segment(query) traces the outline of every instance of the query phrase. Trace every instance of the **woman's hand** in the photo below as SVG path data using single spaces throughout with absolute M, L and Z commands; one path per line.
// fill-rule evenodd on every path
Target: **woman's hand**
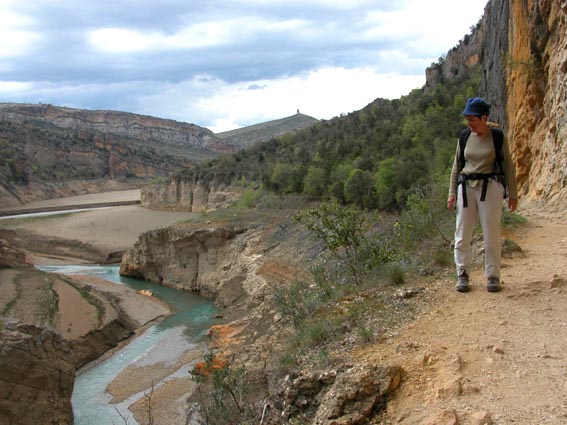
M 455 195 L 450 195 L 447 200 L 447 206 L 450 211 L 453 212 L 457 205 L 457 199 Z
M 507 202 L 508 211 L 513 212 L 517 209 L 518 204 L 518 200 L 509 198 Z

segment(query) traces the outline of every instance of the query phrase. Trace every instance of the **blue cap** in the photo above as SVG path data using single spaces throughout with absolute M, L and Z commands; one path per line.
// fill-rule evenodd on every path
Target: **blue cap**
M 465 116 L 478 116 L 489 115 L 491 106 L 488 102 L 481 98 L 476 97 L 468 99 L 467 103 L 465 108 L 461 114 Z

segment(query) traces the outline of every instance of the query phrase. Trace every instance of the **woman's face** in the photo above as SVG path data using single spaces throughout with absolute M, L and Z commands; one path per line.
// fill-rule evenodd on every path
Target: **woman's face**
M 484 134 L 487 126 L 486 124 L 487 118 L 486 116 L 479 117 L 477 116 L 470 116 L 468 115 L 464 117 L 466 118 L 468 128 L 474 133 L 476 134 L 480 134 L 480 135 Z

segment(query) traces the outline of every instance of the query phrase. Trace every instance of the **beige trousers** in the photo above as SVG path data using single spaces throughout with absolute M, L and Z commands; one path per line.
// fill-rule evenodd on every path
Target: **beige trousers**
M 472 249 L 471 245 L 474 225 L 479 221 L 482 229 L 485 253 L 485 277 L 500 277 L 501 255 L 501 236 L 500 227 L 503 202 L 504 189 L 503 185 L 491 179 L 488 185 L 485 201 L 481 201 L 482 181 L 475 187 L 466 186 L 468 204 L 467 208 L 463 208 L 462 189 L 459 184 L 458 194 L 454 257 L 458 275 L 463 272 L 470 273 L 472 258 Z

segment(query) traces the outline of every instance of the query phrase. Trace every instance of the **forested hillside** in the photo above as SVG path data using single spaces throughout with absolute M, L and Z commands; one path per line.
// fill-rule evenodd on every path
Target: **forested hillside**
M 459 130 L 465 126 L 460 114 L 468 97 L 476 95 L 479 82 L 478 69 L 473 67 L 459 76 L 439 82 L 434 87 L 417 89 L 406 96 L 393 100 L 377 99 L 361 110 L 317 124 L 295 134 L 275 138 L 259 146 L 241 151 L 231 156 L 208 162 L 198 167 L 184 171 L 182 176 L 200 179 L 248 180 L 263 184 L 268 189 L 279 194 L 293 193 L 304 194 L 314 200 L 334 198 L 342 202 L 355 204 L 362 207 L 393 210 L 402 208 L 413 186 L 427 184 L 434 176 L 446 173 L 451 163 Z

